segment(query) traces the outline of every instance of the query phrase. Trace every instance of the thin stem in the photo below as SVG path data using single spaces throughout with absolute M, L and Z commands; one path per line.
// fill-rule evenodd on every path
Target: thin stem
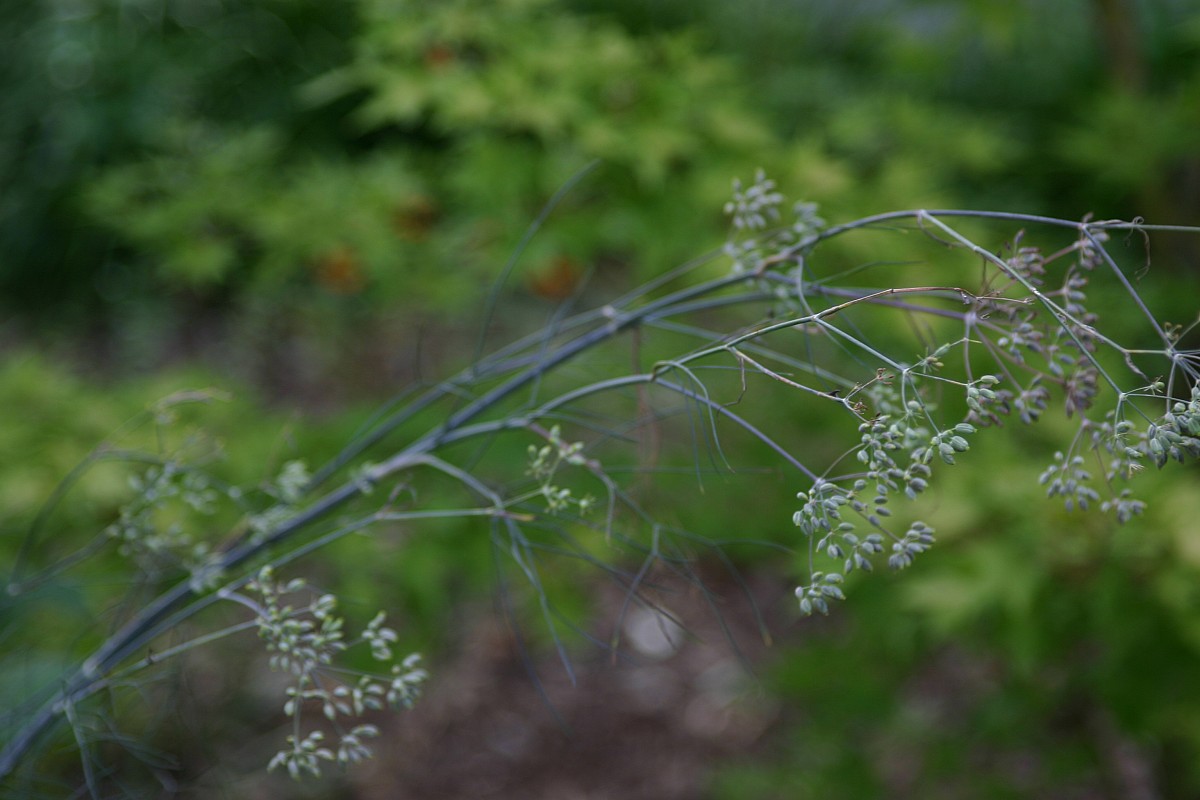
M 1091 326 L 1075 318 L 1036 287 L 1026 278 L 1013 270 L 1005 261 L 989 251 L 971 241 L 957 231 L 932 216 L 924 215 L 921 220 L 930 222 L 965 247 L 999 268 L 1007 275 L 1017 281 L 1048 310 L 1055 316 L 1061 327 L 1075 344 L 1079 351 L 1091 364 L 1116 393 L 1122 391 L 1119 385 L 1108 373 L 1080 339 L 1075 329 L 1086 331 L 1088 335 L 1108 345 L 1122 354 L 1126 354 L 1125 348 L 1100 333 Z

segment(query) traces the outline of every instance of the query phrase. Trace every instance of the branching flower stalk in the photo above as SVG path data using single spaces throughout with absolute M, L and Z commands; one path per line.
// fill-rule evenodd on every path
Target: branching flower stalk
M 674 399 L 690 417 L 694 441 L 722 454 L 721 439 L 737 435 L 762 444 L 797 481 L 796 548 L 810 560 L 796 593 L 801 613 L 828 613 L 831 601 L 844 599 L 846 574 L 872 570 L 879 560 L 901 570 L 934 544 L 934 529 L 924 521 L 906 521 L 894 503 L 926 493 L 940 470 L 955 467 L 982 432 L 1011 416 L 1034 423 L 1058 397 L 1078 432 L 1041 477 L 1050 495 L 1127 520 L 1144 508 L 1127 484 L 1144 465 L 1200 457 L 1200 355 L 1181 346 L 1191 330 L 1157 322 L 1104 244 L 1112 232 L 1199 234 L 1200 229 L 1115 221 L 1071 221 L 1020 214 L 950 210 L 895 211 L 828 228 L 809 204 L 786 207 L 782 194 L 761 173 L 750 186 L 736 185 L 725 273 L 675 289 L 691 271 L 711 268 L 712 256 L 594 310 L 560 319 L 381 414 L 332 460 L 309 475 L 300 463 L 289 464 L 257 503 L 179 461 L 156 464 L 139 477 L 138 499 L 112 527 L 112 538 L 164 589 L 49 691 L 0 752 L 0 778 L 13 774 L 41 735 L 121 675 L 154 665 L 146 655 L 159 639 L 217 603 L 233 602 L 253 611 L 274 665 L 294 677 L 285 710 L 294 725 L 288 745 L 270 762 L 296 776 L 318 773 L 323 762 L 351 763 L 367 755 L 377 728 L 358 717 L 385 705 L 405 705 L 425 675 L 413 659 L 394 664 L 391 676 L 342 674 L 334 662 L 348 643 L 332 597 L 293 607 L 285 598 L 302 587 L 276 581 L 273 570 L 382 520 L 481 516 L 544 601 L 529 524 L 599 530 L 644 554 L 643 567 L 631 575 L 612 570 L 634 595 L 651 558 L 679 570 L 680 559 L 664 557 L 660 527 L 590 450 L 619 443 L 621 428 L 583 427 L 589 401 L 636 390 Z M 861 269 L 839 270 L 822 260 L 841 238 L 882 227 L 907 226 L 956 262 L 954 280 L 854 285 Z M 803 446 L 781 440 L 752 406 L 759 379 L 844 415 L 851 433 L 841 457 L 828 464 L 812 463 Z M 646 369 L 552 389 L 561 367 L 635 329 L 694 338 L 696 348 L 664 357 Z M 1126 348 L 1113 339 L 1088 304 L 1089 282 L 1105 267 L 1143 315 L 1159 348 Z M 473 441 L 483 448 L 504 435 L 523 436 L 529 459 L 521 479 L 509 489 L 452 460 L 452 447 Z M 396 509 L 376 488 L 423 471 L 456 485 L 480 503 L 475 507 Z M 244 510 L 244 524 L 218 548 L 184 528 L 162 528 L 160 496 L 201 517 L 220 501 Z M 1006 248 L 987 249 L 961 229 L 968 220 L 974 229 L 986 224 L 1074 232 L 1076 244 L 1045 255 L 1021 234 Z M 395 635 L 378 616 L 357 640 L 388 664 Z M 328 747 L 321 729 L 303 730 L 299 714 L 307 706 L 318 707 L 339 738 Z M 711 320 L 748 308 L 754 321 L 727 332 L 709 330 Z M 595 481 L 601 500 L 565 487 L 560 476 L 569 470 Z M 442 422 L 414 436 L 405 431 L 417 415 L 438 409 Z M 366 514 L 336 520 L 357 503 L 378 504 Z M 21 574 L 8 584 L 14 597 L 35 581 Z M 583 513 L 604 508 L 604 523 L 585 523 Z M 640 527 L 653 532 L 650 546 L 636 544 Z M 74 566 L 69 558 L 48 572 Z
M 288 689 L 284 712 L 292 721 L 292 731 L 287 740 L 289 747 L 276 753 L 267 768 L 283 767 L 294 778 L 321 776 L 321 761 L 335 762 L 345 768 L 373 755 L 366 740 L 380 735 L 377 726 L 360 722 L 346 729 L 339 721 L 344 717 L 360 718 L 367 712 L 391 708 L 411 708 L 428 673 L 419 667 L 420 656 L 413 653 L 397 664 L 391 646 L 399 638 L 394 630 L 383 626 L 385 615 L 381 611 L 366 626 L 357 642 L 347 643 L 344 637 L 344 620 L 334 613 L 338 600 L 331 594 L 321 595 L 306 606 L 298 609 L 286 604 L 284 598 L 305 588 L 303 579 L 294 579 L 285 584 L 275 581 L 272 569 L 265 566 L 247 588 L 261 597 L 258 618 L 259 634 L 267 644 L 272 669 L 290 673 L 295 681 Z M 367 644 L 375 661 L 391 665 L 391 674 L 348 674 L 333 667 L 335 656 L 357 643 Z M 336 752 L 322 745 L 326 736 L 319 729 L 303 733 L 301 714 L 306 705 L 319 705 L 324 717 L 337 728 L 338 742 Z

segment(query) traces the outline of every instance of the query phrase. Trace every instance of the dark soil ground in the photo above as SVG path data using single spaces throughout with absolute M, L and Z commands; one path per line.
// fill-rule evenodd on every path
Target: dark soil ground
M 625 613 L 617 659 L 609 652 L 573 656 L 574 684 L 553 652 L 538 656 L 531 669 L 512 633 L 496 614 L 477 620 L 455 662 L 441 668 L 414 712 L 400 716 L 384 735 L 389 749 L 353 777 L 354 796 L 363 799 L 520 798 L 555 800 L 666 800 L 701 797 L 715 762 L 752 751 L 778 712 L 757 689 L 751 670 L 767 653 L 750 600 L 733 585 L 720 588 L 719 617 L 700 590 L 679 587 L 656 598 L 682 627 L 649 608 L 633 606 Z M 749 590 L 775 630 L 785 627 L 786 587 L 761 578 Z M 625 599 L 615 588 L 599 597 L 594 634 L 607 641 Z

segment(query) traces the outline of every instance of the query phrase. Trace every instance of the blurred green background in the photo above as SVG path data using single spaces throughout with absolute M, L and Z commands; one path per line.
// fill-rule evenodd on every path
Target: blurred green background
M 471 362 L 485 295 L 544 204 L 595 160 L 522 253 L 487 342 L 538 329 L 586 279 L 585 302 L 626 290 L 724 242 L 730 181 L 762 168 L 790 195 L 813 202 L 833 223 L 900 208 L 973 208 L 1183 224 L 1200 223 L 1200 7 L 1186 0 L 654 0 L 261 0 L 34 0 L 0 5 L 0 452 L 0 557 L 11 562 L 36 511 L 86 452 L 155 399 L 186 387 L 216 386 L 235 397 L 204 415 L 203 425 L 224 441 L 230 480 L 263 481 L 291 457 L 318 463 L 347 439 L 374 406 L 416 381 L 435 380 Z M 1194 470 L 1147 477 L 1148 515 L 1124 527 L 1041 500 L 1035 479 L 1066 424 L 1050 419 L 1043 430 L 994 435 L 940 486 L 930 516 L 944 541 L 912 573 L 859 583 L 831 624 L 796 623 L 776 609 L 776 647 L 761 659 L 757 689 L 778 712 L 758 739 L 704 767 L 679 797 L 1195 797 L 1200 791 L 1200 502 Z M 487 538 L 464 526 L 379 552 L 358 541 L 327 557 L 351 572 L 355 602 L 397 609 L 410 647 L 453 653 L 466 607 L 488 603 L 494 566 Z M 118 562 L 100 559 L 88 579 L 46 593 L 41 618 L 8 607 L 2 647 L 27 654 L 0 674 L 0 699 L 21 695 L 19 671 L 60 661 L 90 642 L 61 620 L 84 621 Z M 1157 239 L 1145 290 L 1161 319 L 1187 323 L 1197 313 L 1196 240 Z M 787 541 L 795 488 L 749 485 L 763 530 L 746 530 L 736 492 L 699 508 L 699 533 Z M 128 493 L 120 477 L 98 473 L 56 512 L 52 549 L 86 540 L 112 520 Z M 787 584 L 791 566 L 757 550 L 739 557 L 739 569 Z M 828 424 L 816 416 L 788 422 L 817 449 Z M 844 255 L 853 262 L 894 257 L 866 243 Z M 582 602 L 564 585 L 563 606 Z

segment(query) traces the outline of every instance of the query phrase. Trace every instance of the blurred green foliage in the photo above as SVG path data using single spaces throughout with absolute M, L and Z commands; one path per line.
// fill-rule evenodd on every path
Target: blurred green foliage
M 53 0 L 42 3 L 8 3 L 0 14 L 0 37 L 7 53 L 0 69 L 0 180 L 6 188 L 0 203 L 0 240 L 4 244 L 0 288 L 7 307 L 62 316 L 100 305 L 120 314 L 122 300 L 133 297 L 149 303 L 151 288 L 120 250 L 121 238 L 95 224 L 83 203 L 87 188 L 110 168 L 147 157 L 165 137 L 169 140 L 174 119 L 204 120 L 211 125 L 248 125 L 268 119 L 279 125 L 301 113 L 288 88 L 338 58 L 353 18 L 327 4 L 279 2 L 196 2 Z
M 710 1 L 573 0 L 572 6 L 623 20 L 630 29 L 664 31 L 697 26 L 716 50 L 736 60 L 755 107 L 787 141 L 809 141 L 850 170 L 852 186 L 830 198 L 821 186 L 796 182 L 824 205 L 849 198 L 856 215 L 882 209 L 870 203 L 887 172 L 898 171 L 910 192 L 935 174 L 944 201 L 1076 218 L 1088 213 L 1189 224 L 1200 208 L 1200 155 L 1193 135 L 1200 109 L 1200 14 L 1193 4 L 1166 0 L 1068 0 L 1052 3 L 993 0 L 902 0 L 849 4 L 831 0 L 754 0 L 736 5 Z M 925 198 L 916 195 L 880 198 L 889 207 L 919 205 Z
M 783 703 L 786 734 L 765 744 L 760 760 L 719 770 L 713 784 L 714 797 L 934 797 L 995 798 L 1084 796 L 1121 797 L 1150 785 L 1163 797 L 1189 797 L 1200 784 L 1193 757 L 1200 747 L 1195 711 L 1200 694 L 1193 678 L 1200 656 L 1194 610 L 1200 598 L 1200 535 L 1188 521 L 1200 514 L 1200 494 L 1165 475 L 1148 475 L 1141 485 L 1149 503 L 1147 515 L 1117 529 L 1102 517 L 1068 513 L 1044 500 L 1023 470 L 1031 452 L 1044 452 L 1050 437 L 1040 431 L 980 442 L 980 463 L 946 476 L 938 495 L 939 543 L 915 570 L 889 580 L 865 580 L 854 584 L 852 608 L 778 655 L 767 682 Z
M 97 349 L 116 348 L 115 364 L 156 363 L 180 331 L 214 315 L 237 324 L 215 330 L 230 361 L 299 327 L 311 332 L 301 359 L 319 383 L 348 358 L 329 332 L 341 330 L 355 348 L 396 349 L 413 329 L 390 323 L 473 311 L 545 203 L 597 158 L 601 164 L 564 197 L 523 254 L 509 304 L 563 300 L 593 271 L 600 286 L 628 286 L 722 242 L 721 208 L 732 178 L 763 167 L 787 190 L 817 201 L 831 221 L 902 207 L 955 205 L 1195 224 L 1200 212 L 1200 10 L 1169 0 L 798 2 L 468 0 L 315 2 L 287 0 L 50 0 L 0 6 L 0 301 L 6 333 L 27 340 L 56 326 Z M 1048 455 L 1042 438 L 1007 431 L 972 451 L 969 469 L 953 471 L 932 514 L 945 541 L 901 580 L 863 583 L 832 625 L 780 656 L 769 687 L 792 711 L 760 761 L 716 774 L 716 797 L 1054 796 L 1061 787 L 1112 792 L 1114 754 L 1129 742 L 1152 769 L 1164 797 L 1188 797 L 1200 790 L 1200 699 L 1191 676 L 1200 671 L 1194 486 L 1155 489 L 1147 518 L 1119 531 L 1041 501 L 1033 480 Z M 8 353 L 0 378 L 1 433 L 0 491 L 3 558 L 11 560 L 36 509 L 82 456 L 149 402 L 186 384 L 228 383 L 229 360 L 216 362 L 223 376 L 185 371 L 108 384 L 87 383 L 24 349 Z M 494 574 L 489 542 L 456 529 L 381 544 L 354 539 L 329 557 L 358 571 L 350 603 L 401 607 L 420 636 L 434 636 L 452 615 L 453 592 L 480 592 Z M 287 422 L 241 389 L 235 406 L 216 404 L 204 422 L 237 443 L 225 468 L 239 481 L 265 481 L 285 459 Z M 112 521 L 128 492 L 123 473 L 97 469 L 56 512 L 52 530 L 94 533 Z M 1145 284 L 1177 322 L 1196 313 L 1180 248 L 1168 247 Z M 785 539 L 795 489 L 754 479 L 733 487 L 754 492 L 758 514 L 779 526 L 756 537 Z M 320 427 L 305 423 L 305 457 L 331 451 L 354 430 L 351 414 Z M 717 532 L 744 530 L 739 510 L 694 503 L 678 515 Z M 831 273 L 909 254 L 865 243 L 843 250 Z M 770 406 L 818 450 L 823 419 Z M 48 635 L 25 664 L 54 663 L 81 643 Z M 88 587 L 58 586 L 53 609 L 75 619 Z M 451 338 L 439 356 L 461 358 Z
M 794 5 L 768 0 L 731 8 L 718 3 L 574 4 L 585 17 L 546 0 L 430 2 L 371 0 L 339 4 L 197 0 L 58 1 L 9 7 L 0 23 L 14 47 L 1 74 L 0 172 L 7 187 L 0 215 L 4 251 L 0 293 L 14 307 L 55 315 L 88 307 L 113 317 L 140 303 L 229 304 L 290 289 L 287 304 L 356 297 L 375 308 L 470 308 L 548 198 L 594 158 L 602 167 L 566 199 L 523 258 L 528 288 L 558 300 L 590 270 L 630 267 L 636 276 L 652 275 L 718 241 L 712 229 L 730 178 L 761 166 L 836 216 L 957 203 L 1075 216 L 1090 212 L 1185 222 L 1197 207 L 1196 109 L 1200 107 L 1200 21 L 1178 4 L 894 2 L 856 9 L 828 1 Z M 1116 36 L 1129 52 L 1124 60 L 1106 58 Z M 1101 12 L 1110 5 L 1127 16 L 1108 24 Z
M 761 121 L 748 111 L 729 65 L 704 53 L 684 34 L 640 40 L 611 25 L 592 25 L 539 2 L 361 3 L 346 7 L 359 22 L 343 64 L 312 79 L 327 55 L 318 47 L 302 65 L 267 48 L 275 31 L 294 49 L 336 25 L 305 5 L 211 7 L 214 17 L 198 30 L 156 3 L 80 9 L 75 18 L 50 15 L 40 22 L 60 37 L 75 35 L 95 49 L 68 97 L 89 96 L 109 73 L 129 81 L 149 49 L 185 46 L 174 66 L 186 97 L 125 108 L 126 116 L 151 118 L 101 153 L 81 152 L 62 166 L 59 189 L 72 200 L 61 226 L 84 224 L 95 240 L 93 250 L 75 257 L 95 278 L 49 292 L 40 265 L 52 253 L 70 259 L 47 235 L 9 265 L 10 297 L 36 292 L 47 307 L 96 295 L 163 293 L 232 301 L 298 287 L 293 304 L 313 295 L 364 296 L 375 308 L 463 308 L 475 302 L 539 209 L 562 183 L 597 157 L 605 164 L 585 189 L 566 198 L 558 223 L 534 241 L 527 255 L 533 291 L 560 300 L 597 262 L 639 263 L 642 277 L 696 253 L 698 241 L 718 242 L 698 208 L 715 221 L 731 175 L 777 144 Z M 245 103 L 217 102 L 232 68 L 254 73 L 256 52 L 274 67 L 271 106 L 256 104 L 263 92 L 244 90 Z M 209 40 L 225 41 L 224 26 L 239 28 L 240 58 L 188 57 Z M 106 52 L 92 40 L 126 36 L 132 26 L 135 41 Z M 176 86 L 155 75 L 143 92 L 174 96 Z M 85 113 L 89 125 L 103 125 L 97 114 L 122 113 L 113 101 Z M 79 135 L 76 122 L 49 133 Z M 43 63 L 44 81 L 57 81 L 51 64 Z M 37 111 L 30 103 L 15 109 L 29 118 Z M 24 227 L 12 214 L 10 231 Z M 14 209 L 31 206 L 14 196 Z

